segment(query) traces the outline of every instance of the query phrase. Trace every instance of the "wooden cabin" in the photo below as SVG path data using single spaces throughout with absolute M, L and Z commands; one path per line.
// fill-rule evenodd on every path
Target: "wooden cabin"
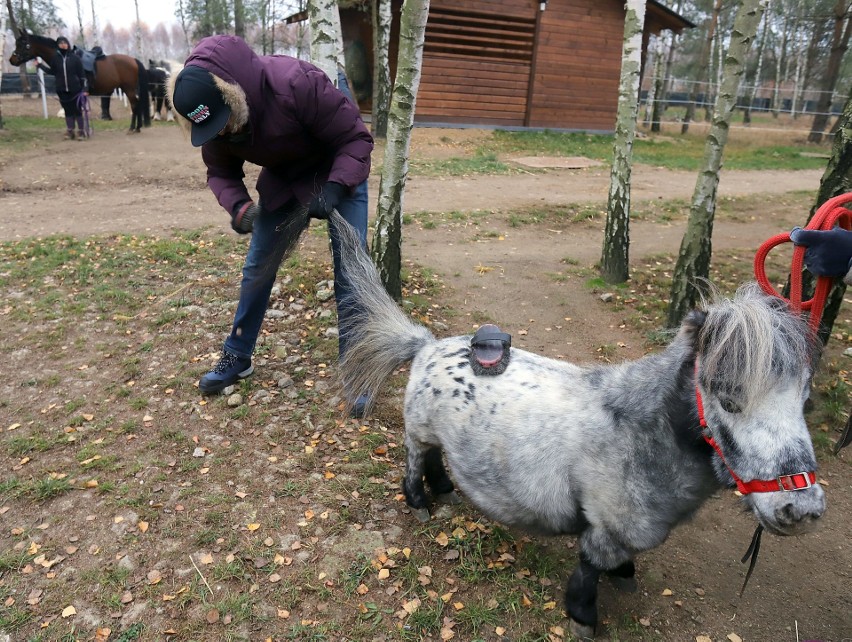
M 432 0 L 427 24 L 421 81 L 416 104 L 415 122 L 420 125 L 487 126 L 506 128 L 538 128 L 611 133 L 615 126 L 622 52 L 625 9 L 622 0 Z M 340 10 L 347 70 L 362 111 L 369 112 L 372 101 L 372 28 L 368 4 Z M 647 0 L 643 46 L 643 61 L 649 35 L 671 30 L 678 32 L 694 25 L 655 0 Z M 394 78 L 401 0 L 394 0 L 390 58 Z

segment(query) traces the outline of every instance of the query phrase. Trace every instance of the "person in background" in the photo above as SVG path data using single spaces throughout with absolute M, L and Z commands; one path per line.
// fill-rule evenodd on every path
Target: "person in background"
M 841 277 L 847 285 L 852 285 L 852 232 L 839 227 L 828 230 L 806 230 L 796 226 L 790 233 L 791 240 L 794 244 L 806 247 L 804 260 L 806 268 L 812 273 L 818 276 Z
M 76 136 L 78 140 L 85 140 L 88 136 L 80 103 L 82 97 L 88 96 L 87 83 L 82 61 L 72 50 L 68 39 L 62 36 L 56 38 L 57 46 L 57 52 L 47 65 L 36 59 L 37 68 L 54 76 L 56 92 L 65 115 L 66 127 L 65 139 L 74 141 L 75 137 L 74 125 L 76 120 L 77 130 Z
M 287 225 L 306 210 L 311 218 L 326 219 L 335 208 L 357 231 L 365 248 L 367 224 L 367 183 L 373 142 L 341 74 L 338 90 L 324 72 L 307 62 L 286 56 L 259 56 L 239 37 L 219 35 L 202 39 L 186 59 L 184 69 L 170 82 L 170 98 L 182 126 L 190 130 L 191 144 L 200 147 L 210 189 L 231 218 L 231 227 L 239 234 L 252 234 L 244 265 L 238 305 L 230 335 L 225 340 L 222 355 L 216 366 L 199 380 L 199 389 L 205 393 L 216 393 L 253 373 L 252 356 L 282 256 L 279 250 Z M 335 229 L 330 225 L 338 315 L 341 320 L 355 311 L 347 302 L 350 290 L 340 269 L 340 253 Z M 255 203 L 243 183 L 245 161 L 262 167 L 256 186 L 260 198 Z M 353 400 L 353 416 L 362 415 L 365 400 Z M 348 339 L 343 332 L 339 337 L 339 353 L 344 355 Z

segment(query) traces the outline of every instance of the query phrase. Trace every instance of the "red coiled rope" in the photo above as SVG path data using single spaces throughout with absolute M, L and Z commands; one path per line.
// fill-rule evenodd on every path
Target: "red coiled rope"
M 802 271 L 806 248 L 802 246 L 795 246 L 793 256 L 790 277 L 790 299 L 783 298 L 768 281 L 765 269 L 765 261 L 769 251 L 781 243 L 790 242 L 790 233 L 786 232 L 772 237 L 762 244 L 755 255 L 754 266 L 755 278 L 766 293 L 786 300 L 794 312 L 810 311 L 809 324 L 817 332 L 825 304 L 833 282 L 833 278 L 821 276 L 817 278 L 817 285 L 812 299 L 802 302 Z M 846 193 L 828 200 L 820 207 L 805 228 L 809 230 L 830 230 L 837 224 L 848 230 L 852 228 L 852 212 L 841 205 L 852 202 L 852 193 Z

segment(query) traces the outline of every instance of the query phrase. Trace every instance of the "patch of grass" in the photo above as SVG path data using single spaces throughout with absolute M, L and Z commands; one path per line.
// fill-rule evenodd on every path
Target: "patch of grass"
M 41 502 L 53 498 L 71 490 L 71 486 L 66 478 L 60 478 L 46 477 L 32 483 L 28 494 L 33 497 L 36 501 Z
M 29 611 L 13 605 L 0 610 L 0 630 L 7 633 L 14 632 L 30 623 L 35 619 L 35 615 Z
M 479 150 L 471 157 L 456 157 L 440 160 L 433 160 L 411 159 L 411 173 L 430 176 L 465 176 L 479 174 L 509 174 L 515 171 L 512 167 L 500 161 L 495 152 L 486 150 Z

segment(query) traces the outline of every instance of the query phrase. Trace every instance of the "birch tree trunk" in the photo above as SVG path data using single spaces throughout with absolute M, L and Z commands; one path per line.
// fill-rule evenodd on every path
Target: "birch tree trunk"
M 236 36 L 245 39 L 246 35 L 245 26 L 245 8 L 243 0 L 233 0 L 234 20 L 234 32 Z
M 78 23 L 78 27 L 79 31 L 77 39 L 78 44 L 85 49 L 86 46 L 85 41 L 85 34 L 83 20 L 83 15 L 82 8 L 80 0 L 76 0 L 76 8 Z
M 771 108 L 773 117 L 777 119 L 780 113 L 781 105 L 780 92 L 780 88 L 783 78 L 782 73 L 782 69 L 787 50 L 789 34 L 789 18 L 785 15 L 783 22 L 783 35 L 780 50 L 776 55 L 775 81 Z
M 601 262 L 601 276 L 608 283 L 618 283 L 628 280 L 630 189 L 632 150 L 635 132 L 638 104 L 639 75 L 641 66 L 642 36 L 645 18 L 645 0 L 626 0 L 625 5 L 626 10 L 623 41 L 622 62 L 615 134 L 613 146 L 613 157 L 606 223 Z
M 308 0 L 308 11 L 311 30 L 311 48 L 310 52 L 311 62 L 324 71 L 336 87 L 338 83 L 338 71 L 341 61 L 341 44 L 339 13 L 336 0 Z
M 836 134 L 834 138 L 831 155 L 821 180 L 815 203 L 808 218 L 808 223 L 820 206 L 831 198 L 852 191 L 852 90 L 839 118 Z M 830 292 L 824 308 L 819 335 L 824 344 L 828 341 L 846 291 L 846 285 L 839 278 Z M 813 279 L 808 272 L 808 281 Z M 803 281 L 803 289 L 806 282 Z
M 692 198 L 687 230 L 682 241 L 673 276 L 667 319 L 667 324 L 670 328 L 677 325 L 699 297 L 695 279 L 707 278 L 709 274 L 712 230 L 722 158 L 728 135 L 730 120 L 736 104 L 738 90 L 745 67 L 745 61 L 768 0 L 743 0 L 735 18 L 730 43 L 726 57 L 722 84 L 719 91 L 712 124 L 705 143 L 704 166 L 698 176 Z
M 392 21 L 391 0 L 372 0 L 373 49 L 374 53 L 373 76 L 372 115 L 371 122 L 372 135 L 376 138 L 387 138 L 389 100 L 391 92 L 391 86 L 389 60 L 389 45 Z
M 7 35 L 6 26 L 7 19 L 6 8 L 1 2 L 0 5 L 0 51 L 5 52 L 5 48 Z M 0 101 L 0 130 L 5 129 L 2 113 L 2 101 Z M 0 85 L 2 85 L 3 69 L 3 65 L 0 63 Z
M 429 0 L 404 0 L 400 20 L 400 36 L 396 75 L 388 118 L 388 130 L 383 169 L 380 182 L 376 218 L 376 228 L 373 240 L 373 257 L 386 290 L 397 300 L 401 299 L 401 233 L 403 197 L 407 177 L 411 130 L 413 126 L 416 99 L 420 81 L 425 34 L 430 4 Z
M 134 0 L 136 22 L 134 31 L 136 50 L 136 55 L 140 60 L 144 60 L 142 40 L 141 23 L 139 13 L 139 4 L 138 0 Z
M 852 30 L 852 4 L 847 0 L 839 0 L 834 8 L 834 26 L 832 44 L 827 67 L 820 88 L 821 92 L 817 105 L 817 110 L 807 142 L 817 143 L 821 142 L 825 128 L 829 118 L 833 95 L 839 76 L 843 57 L 847 50 Z
M 695 103 L 699 92 L 703 84 L 705 88 L 705 101 L 709 93 L 709 89 L 710 69 L 712 60 L 710 59 L 714 36 L 721 10 L 722 0 L 715 0 L 714 7 L 703 46 L 698 58 L 700 67 L 688 98 L 687 110 L 682 125 L 681 132 L 682 136 L 688 132 L 690 122 L 694 117 L 696 107 Z
M 644 120 L 644 126 L 649 126 L 652 124 L 657 98 L 662 87 L 662 65 L 661 61 L 662 53 L 662 38 L 658 36 L 654 38 L 652 76 L 646 100 Z
M 768 1 L 763 23 L 763 29 L 758 50 L 758 55 L 755 73 L 751 85 L 746 92 L 745 105 L 743 119 L 744 124 L 751 124 L 751 111 L 762 73 L 762 69 L 768 31 L 769 31 L 769 23 L 771 0 Z
M 92 32 L 93 46 L 100 44 L 100 38 L 97 19 L 97 16 L 95 8 L 95 0 L 91 0 L 92 20 Z

